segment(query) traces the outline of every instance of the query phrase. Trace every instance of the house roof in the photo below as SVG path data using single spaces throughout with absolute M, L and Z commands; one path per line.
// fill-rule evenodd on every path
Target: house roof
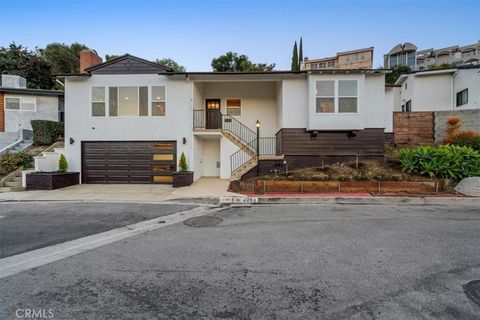
M 213 78 L 224 77 L 222 78 L 235 77 L 241 77 L 245 78 L 246 76 L 255 77 L 267 76 L 276 77 L 283 77 L 288 76 L 293 77 L 297 76 L 298 77 L 305 76 L 311 74 L 374 74 L 389 73 L 392 71 L 388 69 L 318 69 L 314 70 L 290 71 L 263 71 L 241 72 L 177 72 L 159 73 L 159 75 L 192 77 L 207 76 Z
M 142 71 L 151 71 L 148 73 L 163 72 L 169 72 L 173 71 L 171 68 L 148 60 L 131 55 L 127 53 L 112 60 L 88 67 L 84 70 L 88 73 L 128 73 L 128 71 L 137 71 L 140 66 Z M 100 72 L 103 70 L 108 72 Z
M 52 96 L 64 96 L 64 91 L 54 90 L 39 89 L 21 88 L 1 87 L 0 88 L 0 92 L 11 93 L 23 94 L 30 95 Z

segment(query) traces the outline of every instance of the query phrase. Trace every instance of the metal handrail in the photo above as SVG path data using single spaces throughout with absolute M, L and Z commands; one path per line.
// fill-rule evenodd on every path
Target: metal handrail
M 220 113 L 222 118 L 222 129 L 231 133 L 238 139 L 245 144 L 249 144 L 250 143 L 257 138 L 256 132 L 249 128 L 241 122 L 233 117 L 232 116 Z
M 258 162 L 258 156 L 267 155 L 276 155 L 276 137 L 262 137 L 258 139 L 259 143 L 258 145 L 259 149 L 259 154 L 257 154 L 257 139 L 255 139 L 249 143 L 233 154 L 232 154 L 230 158 L 231 164 L 231 173 L 232 175 L 247 163 L 253 159 L 256 159 Z M 249 148 L 250 152 L 246 150 Z

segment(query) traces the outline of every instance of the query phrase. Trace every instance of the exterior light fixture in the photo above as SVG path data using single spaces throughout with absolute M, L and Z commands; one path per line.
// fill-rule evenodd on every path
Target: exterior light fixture
M 258 119 L 256 122 L 256 128 L 260 128 L 260 123 Z
M 70 146 L 71 145 L 73 145 L 75 141 L 71 136 L 69 139 Z
M 187 142 L 187 141 L 186 137 L 182 137 L 184 138 L 182 139 L 184 146 Z

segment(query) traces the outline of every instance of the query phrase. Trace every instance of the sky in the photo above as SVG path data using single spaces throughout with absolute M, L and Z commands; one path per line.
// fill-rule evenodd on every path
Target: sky
M 276 70 L 290 70 L 293 42 L 303 36 L 303 55 L 311 59 L 334 55 L 338 52 L 374 46 L 374 67 L 382 67 L 384 54 L 398 43 L 412 42 L 420 49 L 447 47 L 453 45 L 467 45 L 480 41 L 480 0 L 271 0 L 107 0 L 0 0 L 0 46 L 7 46 L 12 42 L 34 49 L 55 42 L 67 43 L 78 42 L 96 50 L 102 58 L 107 54 L 122 54 L 127 53 L 151 60 L 158 58 L 172 58 L 191 71 L 211 71 L 211 59 L 229 51 L 245 54 L 255 63 L 276 63 Z

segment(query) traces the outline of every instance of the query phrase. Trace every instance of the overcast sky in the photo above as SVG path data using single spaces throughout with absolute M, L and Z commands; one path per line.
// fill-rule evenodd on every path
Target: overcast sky
M 100 55 L 128 53 L 152 60 L 169 56 L 191 71 L 209 71 L 211 59 L 228 51 L 232 51 L 248 55 L 253 62 L 276 63 L 278 70 L 290 68 L 293 42 L 303 36 L 304 55 L 312 59 L 327 56 L 334 56 L 336 52 L 375 46 L 374 68 L 382 65 L 382 55 L 398 43 L 408 41 L 414 43 L 420 49 L 472 44 L 480 40 L 480 0 L 311 0 L 205 0 L 201 1 L 185 0 L 152 1 L 142 0 L 0 0 L 0 46 L 6 46 L 12 42 L 34 49 L 55 42 L 71 43 L 80 42 L 97 51 Z

